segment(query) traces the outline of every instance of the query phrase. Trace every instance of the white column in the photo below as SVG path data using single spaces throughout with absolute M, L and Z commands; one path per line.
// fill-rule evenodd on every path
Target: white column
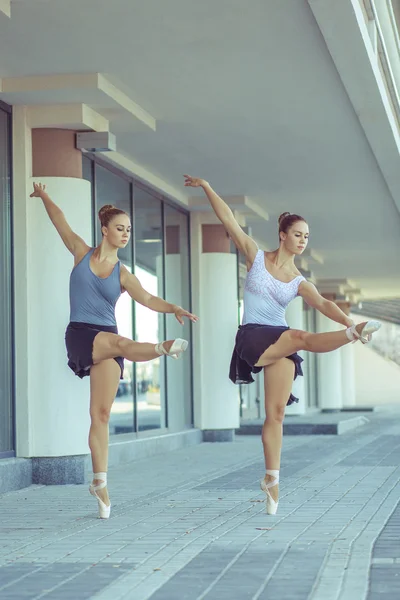
M 66 327 L 69 321 L 69 276 L 73 266 L 73 257 L 66 248 L 48 217 L 41 200 L 20 197 L 16 203 L 15 222 L 26 213 L 27 235 L 25 241 L 19 236 L 19 254 L 22 255 L 21 244 L 25 244 L 27 255 L 26 279 L 20 276 L 16 263 L 16 295 L 26 292 L 29 300 L 26 318 L 26 332 L 19 328 L 16 332 L 16 347 L 26 346 L 27 362 L 16 364 L 16 379 L 27 379 L 27 390 L 17 387 L 16 410 L 17 432 L 17 455 L 27 457 L 48 457 L 87 454 L 89 450 L 87 441 L 89 426 L 89 377 L 81 380 L 68 368 L 64 338 Z M 63 211 L 71 227 L 90 245 L 92 237 L 91 216 L 91 194 L 89 182 L 81 179 L 48 177 L 39 179 L 47 188 L 49 194 Z M 32 178 L 28 186 L 32 188 Z
M 291 415 L 301 415 L 305 413 L 307 404 L 306 401 L 306 390 L 305 381 L 306 371 L 304 367 L 305 363 L 303 362 L 304 377 L 298 377 L 293 383 L 292 394 L 298 398 L 299 398 L 299 402 L 286 407 L 286 414 Z M 302 297 L 296 297 L 289 305 L 286 311 L 286 317 L 289 327 L 295 329 L 304 330 L 305 328 L 304 320 L 303 301 Z M 305 357 L 304 352 L 300 351 L 298 354 L 304 359 Z
M 229 439 L 229 433 L 238 428 L 240 423 L 239 390 L 229 379 L 229 370 L 238 324 L 237 275 L 236 255 L 225 252 L 202 252 L 202 223 L 207 221 L 207 215 L 193 213 L 191 221 L 192 292 L 193 311 L 201 318 L 193 328 L 194 423 L 197 428 L 210 431 L 228 430 L 226 439 L 222 432 L 220 440 Z M 217 434 L 214 439 L 219 439 Z
M 334 351 L 325 353 L 318 354 L 318 391 L 319 405 L 320 409 L 333 410 L 339 410 L 343 407 L 342 394 L 342 359 L 341 350 L 339 349 Z M 317 331 L 320 333 L 334 331 L 344 328 L 318 312 L 317 315 Z
M 346 408 L 356 406 L 355 376 L 355 371 L 354 348 L 353 344 L 348 344 L 341 348 L 341 361 L 342 383 L 342 393 L 343 407 Z
M 204 430 L 236 429 L 239 425 L 239 398 L 238 389 L 228 378 L 229 369 L 237 328 L 237 283 L 236 258 L 235 254 L 215 253 L 208 253 L 201 256 L 201 275 L 202 289 L 199 334 L 202 340 L 200 352 L 201 373 L 202 381 L 202 404 L 201 419 L 196 425 Z

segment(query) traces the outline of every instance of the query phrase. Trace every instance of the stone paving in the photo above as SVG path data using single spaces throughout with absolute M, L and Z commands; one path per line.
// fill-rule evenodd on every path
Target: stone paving
M 108 474 L 113 514 L 109 521 L 96 520 L 96 503 L 83 486 L 35 486 L 1 496 L 2 518 L 0 529 L 0 599 L 93 600 L 248 600 L 275 598 L 282 600 L 375 600 L 400 598 L 400 427 L 400 410 L 393 408 L 368 415 L 369 424 L 340 436 L 285 436 L 281 476 L 281 501 L 277 517 L 267 516 L 258 481 L 264 473 L 260 440 L 253 436 L 239 436 L 234 443 L 205 444 L 142 460 L 113 470 Z

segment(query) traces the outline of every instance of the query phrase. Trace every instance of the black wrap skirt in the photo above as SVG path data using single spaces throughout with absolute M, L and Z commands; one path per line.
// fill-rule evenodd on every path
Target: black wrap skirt
M 107 326 L 90 324 L 78 322 L 70 322 L 66 330 L 65 338 L 68 360 L 68 366 L 73 370 L 75 374 L 81 378 L 90 375 L 90 369 L 93 364 L 93 347 L 94 339 L 99 332 L 103 331 L 118 334 L 117 326 Z M 114 360 L 119 364 L 121 371 L 121 380 L 123 377 L 124 365 L 124 361 L 123 357 L 115 357 Z
M 229 377 L 234 384 L 248 384 L 254 381 L 251 373 L 257 373 L 261 371 L 263 367 L 255 367 L 261 355 L 272 345 L 277 341 L 282 334 L 290 327 L 253 324 L 252 323 L 240 326 L 236 336 L 235 345 L 230 366 Z M 301 364 L 303 360 L 296 352 L 286 357 L 294 362 L 295 368 L 294 379 L 303 374 Z M 291 393 L 287 403 L 289 405 L 299 400 Z

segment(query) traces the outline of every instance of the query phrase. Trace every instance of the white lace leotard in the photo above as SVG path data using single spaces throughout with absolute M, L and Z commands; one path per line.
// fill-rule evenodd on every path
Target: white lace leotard
M 262 325 L 281 326 L 287 326 L 285 315 L 286 309 L 288 305 L 298 294 L 300 283 L 306 279 L 300 275 L 287 283 L 280 281 L 273 277 L 265 267 L 264 256 L 264 251 L 258 250 L 253 264 L 246 277 L 244 292 L 244 311 L 242 325 L 253 323 Z

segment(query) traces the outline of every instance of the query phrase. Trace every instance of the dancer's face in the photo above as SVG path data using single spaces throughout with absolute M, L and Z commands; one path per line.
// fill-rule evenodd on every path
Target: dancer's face
M 119 214 L 121 215 L 117 215 L 109 222 L 108 227 L 103 227 L 103 233 L 109 244 L 117 248 L 124 248 L 128 244 L 131 234 L 131 224 L 130 220 L 128 216 L 124 214 Z
M 292 225 L 292 227 L 286 233 L 282 232 L 280 234 L 281 239 L 286 249 L 290 252 L 297 255 L 301 255 L 304 251 L 307 246 L 309 237 L 309 229 L 307 224 L 303 221 L 298 221 Z

